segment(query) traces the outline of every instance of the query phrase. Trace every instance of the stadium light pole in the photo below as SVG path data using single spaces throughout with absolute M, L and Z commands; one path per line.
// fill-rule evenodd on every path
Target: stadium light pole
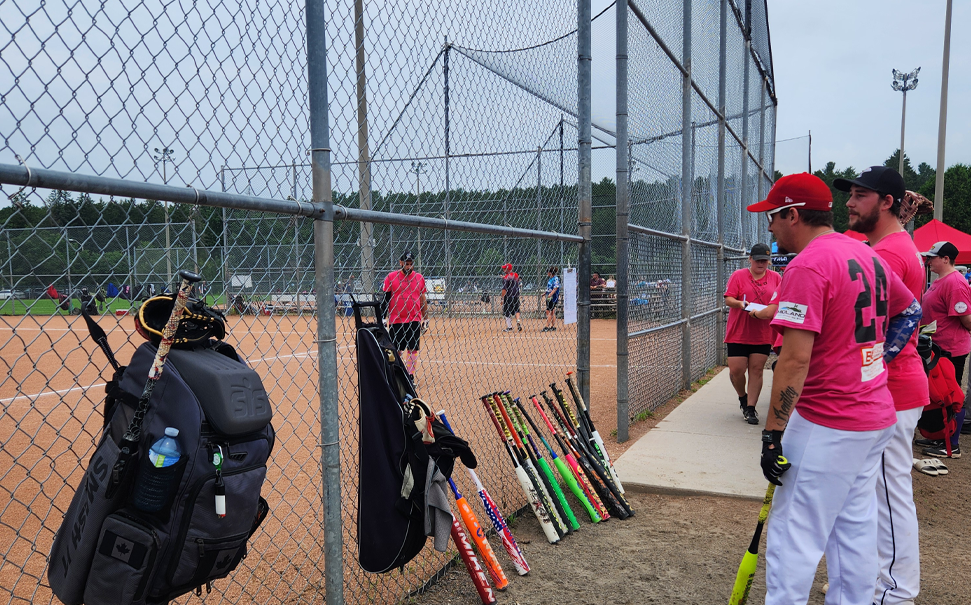
M 907 92 L 916 88 L 918 83 L 917 76 L 921 68 L 919 67 L 908 73 L 901 72 L 895 69 L 893 71 L 893 75 L 894 79 L 892 85 L 893 90 L 902 92 L 903 96 L 901 130 L 901 138 L 898 171 L 903 178 L 904 174 L 904 146 L 905 128 L 906 106 L 906 98 Z
M 945 160 L 945 141 L 947 113 L 947 98 L 949 67 L 950 39 L 952 8 L 952 0 L 947 0 L 946 7 L 941 93 L 939 119 L 938 145 L 935 182 L 934 213 L 934 219 L 943 220 L 944 187 L 944 178 L 946 169 Z
M 165 248 L 167 271 L 167 285 L 172 286 L 172 269 L 170 247 L 170 222 L 168 206 L 168 202 L 163 202 L 163 206 L 165 218 Z M 164 147 L 160 150 L 156 146 L 154 158 L 156 163 L 161 162 L 163 170 L 163 184 L 167 184 L 167 173 L 166 166 L 169 161 L 174 162 L 174 150 L 170 148 Z
M 416 189 L 417 193 L 416 206 L 416 214 L 420 215 L 420 197 L 421 193 L 420 182 L 420 176 L 427 173 L 427 162 L 412 161 L 410 171 L 416 175 Z M 419 226 L 417 236 L 417 253 L 415 257 L 415 265 L 422 269 L 421 260 L 421 229 Z

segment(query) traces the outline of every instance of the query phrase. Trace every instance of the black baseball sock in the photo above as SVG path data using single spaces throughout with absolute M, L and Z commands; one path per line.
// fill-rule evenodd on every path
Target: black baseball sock
M 748 406 L 748 401 L 747 394 L 740 397 L 739 396 L 740 408 L 744 408 Z

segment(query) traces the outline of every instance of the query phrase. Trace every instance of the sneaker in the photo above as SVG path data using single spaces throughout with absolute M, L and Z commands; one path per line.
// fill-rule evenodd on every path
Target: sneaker
M 503 332 L 509 332 L 513 331 L 513 329 L 509 327 L 503 329 Z
M 942 448 L 945 446 L 943 440 L 937 440 L 921 438 L 914 439 L 914 445 L 919 447 Z
M 550 331 L 555 331 L 558 329 L 554 326 L 552 327 L 550 327 Z
M 522 324 L 519 322 L 517 322 L 517 327 L 520 332 L 523 330 Z
M 548 326 L 542 329 L 543 332 L 547 332 L 550 331 L 550 327 Z
M 746 406 L 742 411 L 743 418 L 751 425 L 755 425 L 759 423 L 758 415 L 755 407 Z
M 943 445 L 940 447 L 930 447 L 923 450 L 922 453 L 927 456 L 941 458 L 945 458 L 949 457 L 953 459 L 959 459 L 961 456 L 961 452 L 960 447 L 952 447 L 952 452 L 950 456 L 947 455 L 946 449 Z

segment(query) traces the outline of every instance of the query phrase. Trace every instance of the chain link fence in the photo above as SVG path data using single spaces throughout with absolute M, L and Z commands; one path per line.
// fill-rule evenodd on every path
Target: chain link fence
M 627 266 L 618 265 L 618 299 L 621 311 L 618 316 L 618 441 L 627 440 L 629 422 L 644 412 L 653 410 L 723 360 L 724 312 L 722 296 L 730 272 L 741 267 L 746 252 L 754 243 L 770 241 L 764 219 L 745 210 L 746 206 L 764 198 L 773 180 L 776 99 L 772 77 L 768 23 L 763 1 L 709 0 L 628 0 L 617 2 L 618 78 L 617 195 L 617 258 L 628 258 Z
M 126 360 L 139 344 L 130 315 L 146 297 L 172 287 L 177 270 L 190 267 L 204 275 L 203 296 L 228 314 L 229 339 L 263 377 L 275 409 L 277 442 L 264 490 L 272 509 L 239 569 L 207 598 L 224 602 L 400 602 L 436 578 L 456 556 L 427 549 L 398 574 L 367 575 L 356 564 L 358 397 L 351 298 L 376 298 L 406 250 L 425 279 L 429 324 L 412 365 L 421 397 L 445 411 L 478 455 L 483 480 L 505 513 L 525 505 L 477 399 L 482 393 L 511 388 L 526 397 L 576 369 L 581 391 L 589 369 L 589 314 L 618 319 L 618 438 L 624 440 L 628 421 L 719 361 L 722 289 L 742 250 L 766 237 L 765 226 L 743 209 L 769 189 L 774 145 L 774 91 L 764 13 L 726 1 L 641 0 L 599 5 L 594 27 L 625 17 L 616 42 L 629 47 L 629 75 L 618 79 L 617 94 L 631 109 L 615 132 L 591 120 L 583 66 L 592 15 L 552 0 L 486 11 L 472 1 L 380 3 L 346 0 L 230 4 L 216 0 L 184 8 L 118 0 L 83 7 L 67 1 L 0 0 L 4 17 L 0 31 L 0 182 L 10 205 L 0 207 L 0 356 L 5 369 L 0 385 L 0 603 L 53 603 L 45 572 L 51 541 L 100 434 L 106 364 L 76 313 L 91 304 L 119 359 Z M 544 292 L 550 266 L 568 283 L 577 283 L 579 323 L 565 323 L 562 308 L 548 333 Z M 519 317 L 504 318 L 499 267 L 511 263 L 521 286 Z M 615 294 L 587 300 L 585 278 L 593 271 L 616 281 Z M 596 175 L 614 160 L 621 178 L 588 183 L 590 142 Z
M 178 269 L 194 269 L 204 276 L 202 295 L 228 315 L 229 340 L 262 376 L 275 409 L 276 445 L 263 491 L 272 508 L 241 566 L 207 598 L 224 602 L 305 603 L 334 602 L 398 603 L 436 577 L 456 556 L 427 549 L 399 573 L 364 574 L 356 563 L 358 396 L 351 298 L 377 298 L 403 251 L 410 251 L 425 279 L 429 324 L 413 367 L 420 395 L 437 409 L 445 408 L 456 431 L 473 444 L 482 478 L 505 513 L 521 510 L 525 502 L 477 399 L 485 392 L 508 389 L 526 397 L 578 367 L 578 329 L 556 309 L 556 332 L 545 332 L 547 270 L 552 266 L 574 281 L 581 256 L 577 224 L 579 191 L 577 9 L 552 1 L 484 12 L 476 2 L 387 4 L 358 1 L 207 3 L 179 6 L 109 0 L 98 5 L 2 0 L 0 38 L 0 181 L 11 204 L 0 208 L 0 284 L 12 293 L 0 302 L 0 404 L 0 603 L 54 603 L 46 577 L 47 556 L 56 530 L 100 436 L 106 364 L 77 313 L 89 303 L 122 362 L 141 344 L 130 317 L 144 298 L 173 287 Z M 499 267 L 509 262 L 521 278 L 520 330 L 505 332 Z M 326 41 L 326 65 L 314 53 L 315 29 Z M 315 84 L 326 73 L 326 104 Z M 465 475 L 454 475 L 462 490 L 472 491 Z

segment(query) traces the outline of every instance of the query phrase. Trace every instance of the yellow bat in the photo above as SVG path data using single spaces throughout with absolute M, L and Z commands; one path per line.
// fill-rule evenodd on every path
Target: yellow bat
M 763 528 L 768 516 L 774 492 L 776 486 L 770 482 L 765 495 L 758 519 L 758 523 L 751 543 L 740 564 L 729 603 L 729 605 L 746 605 L 752 583 L 757 567 L 759 545 Z

